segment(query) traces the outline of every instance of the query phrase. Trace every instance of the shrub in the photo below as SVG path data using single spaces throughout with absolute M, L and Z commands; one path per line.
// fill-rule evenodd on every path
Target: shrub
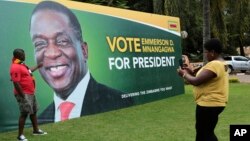
M 239 83 L 240 82 L 238 78 L 236 77 L 231 77 L 233 78 L 229 78 L 229 83 Z

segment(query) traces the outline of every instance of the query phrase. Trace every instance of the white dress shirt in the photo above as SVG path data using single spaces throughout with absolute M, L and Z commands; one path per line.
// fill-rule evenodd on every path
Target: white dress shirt
M 90 78 L 90 74 L 88 70 L 84 78 L 80 81 L 75 89 L 69 96 L 66 100 L 63 100 L 54 93 L 55 111 L 55 122 L 61 121 L 60 116 L 61 115 L 59 107 L 61 103 L 66 101 L 74 103 L 75 105 L 71 111 L 69 117 L 69 119 L 80 117 L 85 94 L 86 92 L 87 86 L 89 82 Z

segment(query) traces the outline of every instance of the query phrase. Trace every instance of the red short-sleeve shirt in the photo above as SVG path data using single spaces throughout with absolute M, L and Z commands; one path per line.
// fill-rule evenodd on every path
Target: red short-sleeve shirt
M 35 85 L 33 81 L 33 79 L 29 71 L 25 65 L 23 64 L 15 64 L 13 63 L 10 68 L 10 72 L 11 80 L 14 82 L 18 82 L 20 85 L 22 89 L 25 94 L 29 94 L 33 95 L 35 91 Z M 18 93 L 14 87 L 14 94 L 18 94 Z

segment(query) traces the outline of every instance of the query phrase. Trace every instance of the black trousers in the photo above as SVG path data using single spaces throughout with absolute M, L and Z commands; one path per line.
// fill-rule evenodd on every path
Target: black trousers
M 218 117 L 220 113 L 224 110 L 225 107 L 205 107 L 197 105 L 196 110 L 196 141 L 218 141 L 218 140 L 215 134 L 214 135 L 214 130 L 218 121 Z

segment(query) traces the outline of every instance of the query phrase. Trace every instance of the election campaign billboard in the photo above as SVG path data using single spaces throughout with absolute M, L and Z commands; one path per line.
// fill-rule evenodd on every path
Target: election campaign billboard
M 13 92 L 14 87 L 12 78 L 10 76 L 10 67 L 12 63 L 14 49 L 20 48 L 25 51 L 26 59 L 23 63 L 30 67 L 41 63 L 44 65 L 32 74 L 35 78 L 36 86 L 35 96 L 39 105 L 38 116 L 39 123 L 59 122 L 63 120 L 77 118 L 86 115 L 90 115 L 124 108 L 166 98 L 184 93 L 184 84 L 182 79 L 177 75 L 176 71 L 179 66 L 178 61 L 181 57 L 180 21 L 178 17 L 173 17 L 146 13 L 78 2 L 66 1 L 55 1 L 57 2 L 34 0 L 27 1 L 17 0 L 12 1 L 0 1 L 0 34 L 1 50 L 0 55 L 2 58 L 0 62 L 2 70 L 0 74 L 1 99 L 0 100 L 0 130 L 3 131 L 17 129 L 19 113 L 18 103 Z M 62 119 L 61 103 L 66 101 L 73 103 L 73 107 L 66 119 Z M 27 126 L 31 122 L 27 120 Z

